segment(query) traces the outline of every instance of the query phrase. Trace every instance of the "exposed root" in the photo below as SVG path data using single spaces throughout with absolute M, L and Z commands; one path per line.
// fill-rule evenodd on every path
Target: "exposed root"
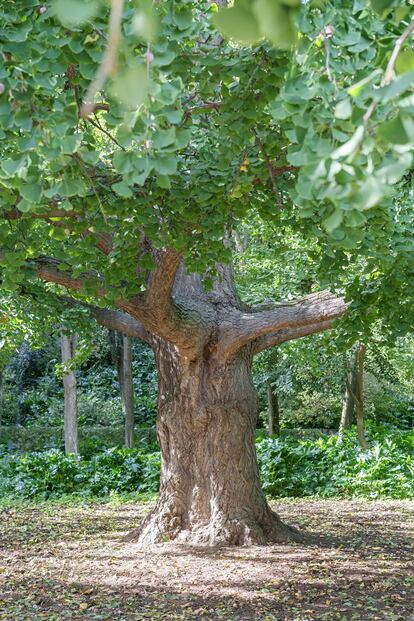
M 143 545 L 173 541 L 177 543 L 184 543 L 194 545 L 202 545 L 214 547 L 264 545 L 271 543 L 303 542 L 308 538 L 303 533 L 296 529 L 283 523 L 274 512 L 267 508 L 261 521 L 244 518 L 231 518 L 220 515 L 209 522 L 192 520 L 191 524 L 180 516 L 163 511 L 156 507 L 144 520 L 139 528 L 133 530 L 125 537 L 129 541 L 135 541 Z

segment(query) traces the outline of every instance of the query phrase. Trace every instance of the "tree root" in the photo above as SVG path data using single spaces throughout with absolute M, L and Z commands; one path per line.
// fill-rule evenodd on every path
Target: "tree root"
M 201 520 L 197 521 L 193 519 L 191 523 L 180 516 L 155 508 L 153 512 L 147 516 L 139 527 L 131 531 L 126 537 L 126 541 L 134 541 L 144 545 L 159 543 L 172 542 L 214 547 L 264 545 L 272 543 L 305 542 L 308 538 L 305 534 L 293 527 L 284 524 L 276 514 L 267 507 L 262 520 L 257 520 L 237 517 L 233 518 L 220 515 L 208 522 Z

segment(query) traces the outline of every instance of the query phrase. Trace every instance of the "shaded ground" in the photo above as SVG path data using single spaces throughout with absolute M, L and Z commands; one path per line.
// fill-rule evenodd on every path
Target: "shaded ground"
M 275 506 L 285 521 L 322 536 L 319 544 L 297 544 L 247 548 L 203 549 L 163 544 L 145 549 L 122 540 L 122 535 L 137 525 L 148 505 L 96 505 L 72 506 L 46 505 L 33 508 L 0 510 L 0 621 L 77 620 L 133 621 L 137 620 L 226 621 L 411 621 L 414 617 L 414 503 L 406 501 L 363 502 L 359 501 L 318 501 L 277 502 Z

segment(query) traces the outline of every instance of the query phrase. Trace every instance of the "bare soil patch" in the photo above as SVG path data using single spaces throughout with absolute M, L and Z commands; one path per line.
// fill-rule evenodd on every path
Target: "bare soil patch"
M 414 503 L 406 501 L 327 501 L 303 500 L 278 502 L 273 505 L 285 521 L 319 537 L 312 543 L 275 545 L 245 548 L 202 549 L 166 543 L 146 548 L 124 540 L 124 535 L 138 524 L 149 505 L 124 504 L 119 506 L 91 504 L 80 506 L 40 505 L 34 508 L 9 508 L 0 510 L 0 621 L 77 620 L 136 621 L 140 620 L 215 621 L 411 621 L 414 617 Z

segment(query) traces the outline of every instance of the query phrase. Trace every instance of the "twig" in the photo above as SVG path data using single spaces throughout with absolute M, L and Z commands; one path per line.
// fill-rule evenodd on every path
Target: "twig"
M 414 18 L 397 40 L 390 58 L 380 85 L 382 87 L 386 86 L 391 83 L 393 76 L 395 65 L 402 47 L 410 35 L 414 30 Z M 368 122 L 379 103 L 377 101 L 373 100 L 367 110 L 363 118 L 364 126 L 366 127 Z
M 328 39 L 332 36 L 333 32 L 331 26 L 326 26 L 323 30 L 323 37 L 325 49 L 326 54 L 325 55 L 326 62 L 325 63 L 327 75 L 330 82 L 334 83 L 334 81 L 330 64 L 331 56 L 331 52 L 330 45 Z
M 87 121 L 97 128 L 97 129 L 101 131 L 106 135 L 116 144 L 124 151 L 126 151 L 125 147 L 123 147 L 111 133 L 104 128 L 99 123 L 95 121 L 88 117 Z
M 109 22 L 109 30 L 107 46 L 101 63 L 97 71 L 95 76 L 90 84 L 80 111 L 80 116 L 85 118 L 89 116 L 95 107 L 94 100 L 96 95 L 102 88 L 108 76 L 116 70 L 116 55 L 119 42 L 121 35 L 121 26 L 124 0 L 111 0 L 111 10 Z

